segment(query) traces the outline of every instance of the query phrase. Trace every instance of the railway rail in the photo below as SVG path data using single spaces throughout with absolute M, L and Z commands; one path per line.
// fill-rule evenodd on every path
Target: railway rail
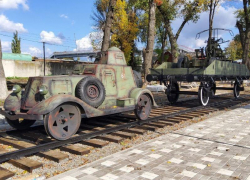
M 134 113 L 126 113 L 98 118 L 88 119 L 81 124 L 81 128 L 76 135 L 69 139 L 64 141 L 59 141 L 47 138 L 43 127 L 39 126 L 31 128 L 27 131 L 10 131 L 0 134 L 0 143 L 6 145 L 16 148 L 17 150 L 6 152 L 0 150 L 0 163 L 8 162 L 29 172 L 44 165 L 43 164 L 25 157 L 35 154 L 53 161 L 58 162 L 69 157 L 63 152 L 52 150 L 58 147 L 61 151 L 65 151 L 73 154 L 80 155 L 88 154 L 90 150 L 79 147 L 74 143 L 78 143 L 99 148 L 106 146 L 110 142 L 120 143 L 122 141 L 127 138 L 132 138 L 138 134 L 143 134 L 147 131 L 154 131 L 159 128 L 163 128 L 167 126 L 172 126 L 178 123 L 195 118 L 199 118 L 213 112 L 222 110 L 239 105 L 250 104 L 250 95 L 243 95 L 240 99 L 235 99 L 227 94 L 225 95 L 216 96 L 207 107 L 199 106 L 198 102 L 192 100 L 194 98 L 182 100 L 184 102 L 179 102 L 173 106 L 165 105 L 166 100 L 160 96 L 156 97 L 158 104 L 163 104 L 160 107 L 153 109 L 148 120 L 138 122 L 133 114 Z M 5 179 L 14 176 L 14 173 L 6 169 L 0 168 L 0 179 Z

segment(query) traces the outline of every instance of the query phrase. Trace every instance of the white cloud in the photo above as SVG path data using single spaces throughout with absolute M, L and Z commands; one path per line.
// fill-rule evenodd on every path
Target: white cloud
M 42 54 L 42 50 L 38 49 L 40 48 L 34 47 L 29 47 L 29 51 L 28 54 L 31 54 L 29 55 L 40 57 Z
M 61 14 L 60 17 L 63 18 L 68 19 L 68 16 L 64 14 Z
M 45 55 L 46 57 L 50 57 L 52 54 L 53 53 L 51 49 L 47 48 L 45 51 Z
M 29 7 L 27 3 L 27 0 L 0 0 L 0 9 L 18 9 L 18 8 L 20 5 L 24 8 L 22 9 L 29 10 Z
M 9 20 L 6 16 L 2 14 L 1 16 L 0 14 L 0 31 L 12 32 L 17 31 L 20 33 L 24 32 L 28 32 L 27 31 L 23 26 L 24 25 L 20 23 L 16 23 L 14 22 Z
M 11 42 L 7 41 L 2 41 L 1 43 L 2 47 L 2 51 L 5 52 L 10 52 L 11 50 Z
M 204 12 L 200 14 L 200 18 L 197 23 L 194 23 L 190 22 L 186 24 L 181 33 L 179 37 L 178 42 L 179 45 L 183 45 L 192 48 L 198 48 L 203 47 L 206 45 L 205 40 L 207 40 L 208 36 L 208 32 L 201 34 L 200 38 L 196 40 L 195 38 L 197 33 L 204 30 L 208 29 L 209 19 L 209 12 Z M 230 29 L 238 33 L 235 28 L 236 20 L 234 13 L 237 9 L 233 7 L 229 7 L 219 6 L 219 7 L 215 14 L 213 27 L 216 28 L 221 28 Z M 173 21 L 172 25 L 173 27 L 173 31 L 176 32 L 182 22 L 182 19 L 178 19 L 174 21 Z M 229 34 L 228 32 L 219 31 L 219 37 L 223 37 L 224 40 L 231 40 L 232 38 Z
M 91 40 L 90 39 L 88 34 L 87 36 L 83 37 L 83 38 L 76 41 L 77 49 L 74 49 L 78 51 L 85 50 L 92 50 Z
M 35 56 L 39 58 L 43 58 L 43 50 L 36 47 L 29 47 L 28 51 L 24 52 L 21 53 L 24 54 L 28 54 L 32 56 Z M 52 52 L 48 47 L 45 51 L 45 56 L 48 57 L 52 54 Z
M 61 38 L 55 35 L 52 31 L 48 32 L 46 31 L 42 31 L 40 34 L 41 42 L 45 42 L 51 44 L 61 44 L 63 43 Z
M 91 42 L 93 42 L 96 47 L 96 49 L 101 49 L 102 42 L 103 38 L 103 32 L 101 31 L 96 31 L 92 32 L 87 35 L 81 39 L 80 39 L 76 41 L 77 47 L 77 49 L 74 49 L 74 51 L 78 50 L 77 51 L 85 50 L 89 51 L 93 50 L 93 47 Z

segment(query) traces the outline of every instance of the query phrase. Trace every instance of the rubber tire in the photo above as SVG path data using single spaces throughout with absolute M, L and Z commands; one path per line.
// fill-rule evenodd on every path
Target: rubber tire
M 88 76 L 79 81 L 77 85 L 75 90 L 76 96 L 77 97 L 89 105 L 96 108 L 100 106 L 103 102 L 105 100 L 106 92 L 103 84 L 100 80 L 96 78 L 91 76 Z M 97 87 L 99 91 L 99 94 L 97 98 L 92 100 L 91 97 L 88 96 L 87 92 L 87 88 L 89 85 L 93 85 Z
M 176 103 L 177 102 L 179 98 L 179 94 L 177 94 L 176 93 L 175 98 L 172 98 L 168 93 L 168 89 L 167 90 L 166 88 L 165 93 L 167 96 L 168 101 L 172 104 Z M 175 88 L 178 93 L 179 91 L 179 86 L 177 82 L 173 82 L 172 84 Z M 169 88 L 170 85 L 168 85 L 168 88 Z
M 134 79 L 138 88 L 140 88 L 144 85 L 143 84 L 142 78 L 140 73 L 134 70 L 133 69 L 133 73 Z
M 239 86 L 238 83 L 234 83 L 234 88 L 233 92 L 234 96 L 236 99 L 240 97 L 240 90 L 237 95 L 236 92 L 237 90 L 235 89 Z
M 36 121 L 37 120 L 28 120 L 24 119 L 21 123 L 18 122 L 18 118 L 17 120 L 11 120 L 6 117 L 7 118 L 5 118 L 9 125 L 14 128 L 18 130 L 24 130 L 28 128 L 33 125 Z
M 202 86 L 200 86 L 199 89 L 198 93 L 198 97 L 200 105 L 205 106 L 208 104 L 209 100 L 209 96 L 208 94 L 208 98 L 206 102 L 203 102 L 203 97 L 202 99 L 203 95 L 202 92 L 203 92 L 205 88 Z

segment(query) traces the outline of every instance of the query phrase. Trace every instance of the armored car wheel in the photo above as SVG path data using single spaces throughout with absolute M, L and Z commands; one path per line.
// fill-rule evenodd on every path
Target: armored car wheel
M 199 102 L 202 106 L 206 106 L 208 104 L 209 100 L 209 92 L 208 91 L 205 87 L 201 86 L 199 87 L 198 96 Z
M 240 96 L 240 89 L 239 91 L 240 87 L 239 83 L 235 82 L 234 85 L 233 93 L 235 98 L 239 98 Z
M 165 93 L 167 95 L 168 101 L 172 104 L 176 103 L 179 97 L 179 86 L 177 82 L 173 82 L 168 85 L 166 90 Z
M 152 108 L 152 104 L 151 100 L 149 96 L 145 94 L 141 94 L 139 98 L 138 99 L 134 112 L 136 116 L 139 120 L 146 120 L 150 114 Z
M 28 128 L 33 125 L 36 121 L 35 120 L 31 120 L 23 119 L 24 120 L 19 119 L 15 120 L 11 120 L 6 117 L 6 120 L 10 126 L 14 128 L 19 130 L 23 130 Z
M 81 121 L 81 114 L 79 109 L 76 105 L 72 104 L 62 104 L 45 116 L 44 124 L 47 134 L 54 138 L 58 140 L 64 140 L 68 139 L 73 135 L 76 133 L 79 128 Z

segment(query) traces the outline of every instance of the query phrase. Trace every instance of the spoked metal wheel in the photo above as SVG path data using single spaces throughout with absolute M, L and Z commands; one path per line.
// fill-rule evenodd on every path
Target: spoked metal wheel
M 202 106 L 206 106 L 208 104 L 209 100 L 209 93 L 207 89 L 202 86 L 200 86 L 199 89 L 198 94 L 199 102 Z
M 64 140 L 68 139 L 73 135 L 76 133 L 79 128 L 81 121 L 81 115 L 80 111 L 78 107 L 72 104 L 62 104 L 56 108 L 47 115 L 46 114 L 44 124 L 47 134 L 54 138 L 58 140 Z
M 15 120 L 11 120 L 6 117 L 6 120 L 10 126 L 14 128 L 19 130 L 23 130 L 28 128 L 33 125 L 36 121 L 36 120 L 19 119 Z
M 150 114 L 152 108 L 152 104 L 151 100 L 149 96 L 145 94 L 141 94 L 137 102 L 136 107 L 134 111 L 134 112 L 136 116 L 139 120 L 146 120 Z
M 234 86 L 233 93 L 235 98 L 239 98 L 240 96 L 240 87 L 239 83 L 236 83 L 235 81 Z
M 169 84 L 165 92 L 165 94 L 167 94 L 168 101 L 172 104 L 176 103 L 179 97 L 179 86 L 177 82 L 173 82 Z

